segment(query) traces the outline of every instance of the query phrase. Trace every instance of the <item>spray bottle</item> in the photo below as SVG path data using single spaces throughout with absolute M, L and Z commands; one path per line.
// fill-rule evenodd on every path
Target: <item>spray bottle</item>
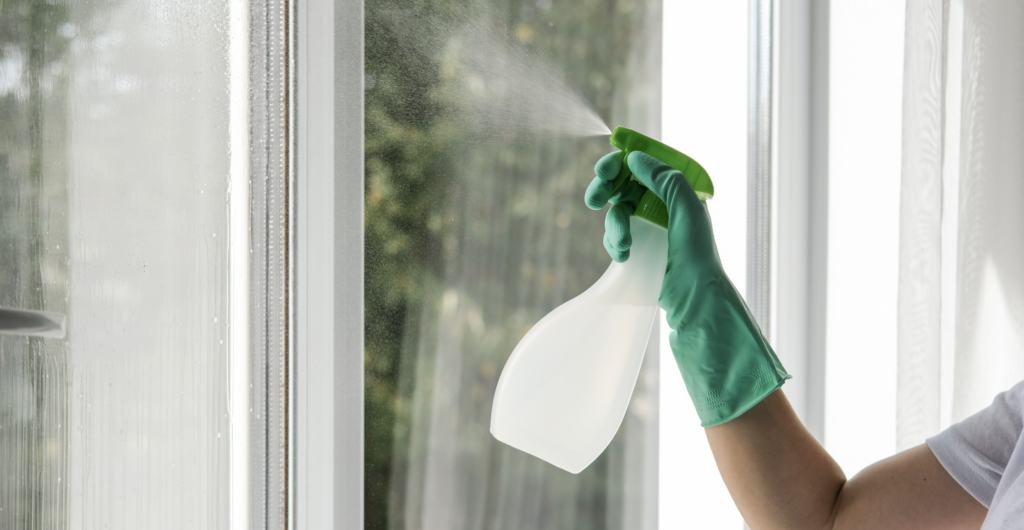
M 493 400 L 490 431 L 497 439 L 574 474 L 582 471 L 606 449 L 622 422 L 637 379 L 657 310 L 667 259 L 667 207 L 651 190 L 645 191 L 630 222 L 632 241 L 629 259 L 623 263 L 614 262 L 591 288 L 552 311 L 527 332 L 512 352 L 500 376 Z M 643 151 L 682 172 L 702 201 L 712 198 L 715 189 L 706 171 L 687 155 L 630 129 L 618 126 L 612 133 L 610 143 L 622 151 L 622 169 L 612 185 L 616 190 L 632 176 L 625 159 L 631 151 Z

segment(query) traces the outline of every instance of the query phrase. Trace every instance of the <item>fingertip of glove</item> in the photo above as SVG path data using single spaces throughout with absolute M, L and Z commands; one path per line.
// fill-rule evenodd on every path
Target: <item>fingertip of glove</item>
M 653 192 L 667 204 L 673 201 L 677 194 L 682 188 L 686 188 L 688 196 L 692 196 L 692 201 L 699 201 L 692 189 L 692 187 L 680 171 L 668 165 L 656 158 L 644 152 L 636 151 L 630 153 L 627 162 L 633 173 L 641 183 Z
M 619 252 L 628 251 L 631 247 L 632 242 L 631 235 L 626 231 L 624 231 L 615 226 L 609 226 L 606 230 L 603 242 L 606 249 L 610 252 Z
M 655 178 L 659 174 L 668 171 L 678 172 L 678 171 L 659 159 L 645 152 L 639 151 L 632 151 L 627 158 L 627 163 L 633 173 L 642 180 L 649 180 Z
M 659 167 L 664 165 L 660 160 L 642 151 L 632 151 L 627 158 L 627 163 L 631 171 L 636 178 L 647 187 L 654 190 L 657 195 L 661 191 L 656 184 L 656 175 Z
M 618 263 L 622 263 L 628 260 L 630 253 L 629 249 L 621 251 L 610 248 L 606 245 L 606 250 L 612 260 Z
M 600 194 L 590 195 L 588 194 L 585 198 L 585 203 L 587 207 L 593 210 L 599 210 L 605 206 L 610 198 L 605 195 L 598 195 Z
M 585 204 L 591 209 L 598 210 L 604 207 L 610 199 L 611 195 L 610 183 L 597 178 L 595 178 L 588 187 L 585 193 Z
M 594 168 L 596 176 L 600 179 L 606 181 L 614 180 L 618 175 L 622 167 L 622 160 L 621 151 L 617 151 L 605 155 L 599 159 Z
M 622 251 L 627 250 L 631 247 L 632 241 L 630 230 L 629 218 L 630 214 L 626 212 L 627 208 L 623 205 L 617 203 L 609 212 L 605 220 L 605 245 L 617 251 Z
M 639 170 L 646 168 L 652 168 L 659 165 L 663 165 L 663 162 L 653 156 L 641 151 L 632 151 L 627 158 L 627 163 L 634 174 Z

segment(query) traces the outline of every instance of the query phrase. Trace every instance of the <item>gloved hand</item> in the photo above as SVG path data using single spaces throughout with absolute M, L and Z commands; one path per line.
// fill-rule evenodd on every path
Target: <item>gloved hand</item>
M 664 202 L 668 210 L 668 261 L 658 305 L 667 312 L 671 348 L 689 393 L 704 427 L 710 427 L 730 421 L 748 410 L 781 386 L 790 376 L 784 369 L 750 313 L 743 299 L 724 272 L 717 250 L 706 204 L 700 201 L 683 174 L 645 153 L 634 151 L 627 156 L 628 167 L 640 182 L 627 181 L 613 195 L 611 182 L 620 172 L 622 161 L 621 151 L 601 157 L 595 167 L 596 177 L 586 191 L 586 204 L 593 209 L 599 209 L 609 202 L 614 203 L 606 216 L 604 245 L 614 261 L 627 261 L 632 240 L 629 233 L 629 218 L 647 187 Z

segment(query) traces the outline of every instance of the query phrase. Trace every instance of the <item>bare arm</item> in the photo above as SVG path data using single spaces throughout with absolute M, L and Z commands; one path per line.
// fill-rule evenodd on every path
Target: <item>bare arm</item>
M 705 430 L 720 471 L 737 506 L 752 530 L 773 529 L 830 529 L 835 530 L 870 529 L 979 529 L 988 511 L 953 480 L 925 445 L 918 446 L 872 465 L 848 481 L 840 468 L 800 422 L 780 389 L 735 420 Z

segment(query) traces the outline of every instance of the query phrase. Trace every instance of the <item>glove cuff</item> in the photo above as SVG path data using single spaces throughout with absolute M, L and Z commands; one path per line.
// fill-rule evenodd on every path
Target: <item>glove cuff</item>
M 701 421 L 701 426 L 706 428 L 723 424 L 739 417 L 775 391 L 783 386 L 784 382 L 792 376 L 784 372 L 780 375 L 764 366 L 762 377 L 758 378 L 755 383 L 745 389 L 743 393 L 725 398 L 720 390 L 703 388 L 699 385 L 693 385 L 687 380 L 687 388 Z M 697 396 L 689 389 L 693 386 L 697 386 Z
M 674 356 L 703 427 L 712 427 L 732 420 L 741 415 L 783 385 L 790 377 L 763 335 L 739 294 L 733 289 L 725 289 L 721 296 L 704 298 L 698 311 L 690 311 L 681 321 L 686 323 L 670 333 L 670 342 Z

